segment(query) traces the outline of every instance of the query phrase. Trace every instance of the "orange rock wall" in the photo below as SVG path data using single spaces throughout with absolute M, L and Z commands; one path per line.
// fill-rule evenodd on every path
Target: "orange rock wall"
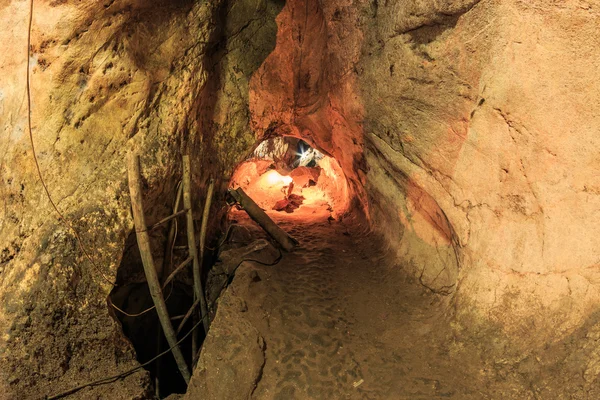
M 597 283 L 600 254 L 600 175 L 597 106 L 600 102 L 596 80 L 598 72 L 598 2 L 583 1 L 564 2 L 507 0 L 423 2 L 382 1 L 369 2 L 290 0 L 278 16 L 277 46 L 252 78 L 250 86 L 251 123 L 258 137 L 275 133 L 301 136 L 338 160 L 351 183 L 352 193 L 361 201 L 374 227 L 386 236 L 401 268 L 405 268 L 424 286 L 447 297 L 465 324 L 499 324 L 505 332 L 519 335 L 535 326 L 544 330 L 532 342 L 562 337 L 579 325 L 595 310 L 600 300 Z

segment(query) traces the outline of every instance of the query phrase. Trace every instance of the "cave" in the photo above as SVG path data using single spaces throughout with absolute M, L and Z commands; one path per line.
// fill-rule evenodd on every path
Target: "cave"
M 238 165 L 234 170 L 229 187 L 234 188 L 241 187 L 263 210 L 275 210 L 280 212 L 301 214 L 305 220 L 310 220 L 312 215 L 324 210 L 329 212 L 331 218 L 343 215 L 348 209 L 349 200 L 348 185 L 343 171 L 337 160 L 312 147 L 301 139 L 290 137 L 273 137 L 260 142 L 249 158 Z
M 398 0 L 98 0 L 0 0 L 0 122 L 0 399 L 545 399 L 600 399 L 600 123 L 599 115 L 600 3 L 595 0 L 429 0 L 410 2 Z

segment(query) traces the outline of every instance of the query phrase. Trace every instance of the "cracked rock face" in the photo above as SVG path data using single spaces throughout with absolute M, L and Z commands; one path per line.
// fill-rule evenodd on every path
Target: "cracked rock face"
M 397 0 L 371 8 L 359 77 L 365 110 L 365 137 L 370 174 L 369 179 L 376 221 L 392 216 L 403 229 L 387 229 L 389 241 L 396 242 L 400 257 L 409 261 L 415 275 L 420 276 L 423 284 L 435 291 L 445 288 L 455 293 L 456 309 L 483 321 L 499 322 L 507 331 L 516 334 L 536 325 L 539 342 L 569 333 L 588 316 L 600 300 L 597 283 L 600 254 L 600 164 L 598 160 L 600 118 L 593 110 L 600 102 L 598 87 L 589 78 L 597 75 L 599 32 L 595 22 L 599 15 L 598 2 L 577 1 L 562 5 L 547 1 L 499 1 L 423 2 L 407 6 Z
M 248 124 L 248 81 L 273 48 L 276 31 L 275 16 L 282 5 L 273 1 L 144 1 L 134 0 L 86 2 L 34 0 L 30 64 L 32 107 L 32 132 L 41 173 L 52 198 L 67 223 L 60 222 L 39 181 L 27 129 L 26 82 L 29 1 L 0 1 L 0 24 L 11 29 L 3 31 L 0 43 L 0 124 L 0 199 L 0 384 L 0 398 L 39 398 L 136 366 L 135 356 L 106 304 L 132 226 L 124 157 L 132 149 L 141 155 L 145 208 L 149 224 L 167 215 L 181 171 L 181 154 L 191 154 L 195 189 L 204 188 L 210 175 L 225 185 L 234 166 L 248 151 L 255 138 Z M 145 396 L 150 383 L 143 370 L 109 388 L 100 387 L 74 395 L 86 398 L 107 393 L 126 399 Z M 253 52 L 245 51 L 250 42 Z
M 94 262 L 90 262 L 72 229 L 58 220 L 40 184 L 26 127 L 25 74 L 27 66 L 27 1 L 0 1 L 0 23 L 5 27 L 0 40 L 0 199 L 0 392 L 24 398 L 40 396 L 135 365 L 134 354 L 108 312 L 105 301 L 132 227 L 124 160 L 128 149 L 141 153 L 149 219 L 151 223 L 165 216 L 181 169 L 180 153 L 192 153 L 196 189 L 204 186 L 209 174 L 226 183 L 234 165 L 249 154 L 255 141 L 280 133 L 304 139 L 338 161 L 348 179 L 355 208 L 365 211 L 372 227 L 384 234 L 401 267 L 406 269 L 420 284 L 445 297 L 457 314 L 460 327 L 498 327 L 525 346 L 566 337 L 590 316 L 600 301 L 600 161 L 598 65 L 600 42 L 598 1 L 504 0 L 385 1 L 339 0 L 140 1 L 35 1 L 30 53 L 33 136 L 41 172 L 53 199 Z M 114 385 L 124 399 L 144 395 L 149 383 L 140 372 Z
M 258 135 L 278 132 L 303 137 L 340 161 L 357 197 L 364 200 L 373 226 L 382 231 L 398 256 L 398 262 L 431 291 L 449 296 L 466 325 L 496 323 L 514 335 L 534 325 L 544 332 L 535 338 L 540 342 L 568 334 L 588 316 L 600 299 L 596 283 L 600 244 L 600 213 L 597 114 L 593 110 L 600 102 L 597 86 L 589 78 L 596 75 L 598 2 L 576 1 L 562 6 L 549 1 L 360 1 L 336 1 L 290 0 L 278 16 L 277 46 L 253 77 L 250 86 L 251 123 Z
M 235 287 L 228 289 L 219 301 L 219 307 L 209 335 L 203 345 L 204 349 L 187 391 L 183 399 L 209 399 L 213 400 L 228 399 L 249 399 L 260 378 L 265 360 L 264 349 L 265 343 L 257 330 L 246 318 L 244 314 L 247 310 L 247 306 L 242 298 L 235 295 Z M 241 270 L 242 275 L 247 271 Z
M 151 203 L 171 194 L 165 178 L 175 174 L 180 152 L 195 141 L 185 139 L 181 133 L 189 124 L 195 96 L 205 79 L 200 66 L 189 68 L 190 58 L 202 57 L 202 49 L 179 27 L 184 26 L 199 36 L 208 34 L 211 8 L 193 7 L 190 2 L 156 2 L 152 8 L 142 1 L 111 2 L 35 1 L 34 6 L 30 64 L 32 107 L 32 132 L 41 174 L 53 200 L 67 223 L 60 222 L 39 181 L 27 130 L 27 108 L 24 102 L 26 73 L 28 2 L 14 1 L 0 5 L 0 23 L 13 27 L 2 40 L 2 72 L 0 116 L 2 121 L 1 158 L 2 199 L 0 295 L 0 391 L 8 398 L 36 398 L 57 393 L 81 383 L 128 369 L 137 364 L 133 351 L 109 313 L 106 301 L 114 280 L 125 240 L 132 228 L 124 159 L 127 151 L 133 149 L 141 153 Z M 141 371 L 117 384 L 114 391 L 124 398 L 143 396 L 151 383 Z M 165 213 L 164 206 L 160 205 L 154 212 Z

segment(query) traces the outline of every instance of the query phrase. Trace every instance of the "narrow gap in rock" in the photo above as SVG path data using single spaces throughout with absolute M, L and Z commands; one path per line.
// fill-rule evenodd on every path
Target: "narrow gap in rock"
M 145 278 L 135 232 L 131 232 L 125 246 L 121 264 L 118 270 L 117 285 L 110 295 L 110 300 L 114 306 L 114 312 L 122 327 L 123 333 L 130 341 L 135 349 L 138 362 L 144 364 L 169 348 L 165 339 Z M 172 281 L 164 286 L 163 293 L 167 307 L 174 328 L 176 331 L 183 318 L 193 303 L 193 280 L 190 267 L 176 275 Z M 187 238 L 182 230 L 185 226 L 184 221 L 181 217 L 178 223 L 178 233 L 171 249 L 167 252 L 163 253 L 166 234 L 160 230 L 152 231 L 151 237 L 156 264 L 165 267 L 159 274 L 162 282 L 187 256 Z M 185 393 L 187 387 L 180 373 L 172 353 L 169 352 L 144 368 L 149 371 L 153 383 L 159 387 L 158 394 L 162 399 L 174 393 Z M 180 347 L 188 365 L 192 366 L 192 350 L 191 335 L 181 342 Z M 178 335 L 178 341 L 192 328 L 194 321 L 190 318 L 184 325 Z M 163 264 L 164 254 L 171 257 L 171 261 Z M 200 332 L 200 344 L 205 339 Z

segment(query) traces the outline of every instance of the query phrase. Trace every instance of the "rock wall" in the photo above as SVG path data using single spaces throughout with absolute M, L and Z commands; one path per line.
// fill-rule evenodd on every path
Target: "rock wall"
M 436 291 L 445 288 L 454 294 L 454 307 L 467 323 L 498 324 L 507 332 L 519 336 L 530 333 L 523 345 L 559 338 L 571 332 L 597 308 L 599 300 L 600 223 L 600 139 L 597 134 L 600 119 L 594 109 L 600 103 L 599 86 L 591 77 L 598 75 L 600 32 L 596 23 L 600 10 L 598 2 L 508 1 L 469 1 L 423 2 L 410 5 L 397 1 L 371 3 L 360 76 L 365 112 L 365 136 L 374 218 L 380 221 L 395 217 L 386 234 L 422 284 Z
M 207 53 L 206 68 L 211 76 L 199 97 L 200 107 L 198 118 L 201 140 L 205 150 L 203 151 L 204 163 L 218 170 L 233 172 L 233 167 L 245 157 L 251 155 L 253 150 L 260 142 L 251 128 L 250 123 L 249 92 L 250 80 L 258 69 L 275 47 L 277 30 L 275 19 L 283 7 L 284 0 L 230 0 L 222 3 L 216 13 L 215 29 L 211 38 L 211 46 Z M 230 182 L 224 180 L 224 188 Z
M 569 2 L 500 0 L 394 1 L 343 1 L 289 0 L 277 19 L 279 29 L 276 48 L 254 75 L 250 84 L 251 122 L 258 135 L 287 134 L 302 137 L 338 159 L 371 220 L 371 225 L 386 236 L 401 268 L 406 268 L 420 284 L 445 297 L 465 326 L 497 326 L 510 336 L 537 331 L 524 346 L 566 336 L 582 323 L 598 305 L 599 230 L 600 214 L 597 114 L 593 110 L 600 100 L 595 79 L 598 63 L 598 2 L 582 1 Z
M 248 107 L 246 83 L 274 46 L 276 25 L 273 18 L 282 5 L 268 1 L 172 1 L 110 0 L 94 2 L 34 0 L 30 64 L 32 107 L 32 134 L 40 170 L 51 197 L 63 216 L 59 218 L 40 183 L 27 128 L 26 76 L 29 1 L 0 1 L 0 23 L 5 27 L 0 44 L 0 119 L 2 126 L 0 145 L 1 196 L 0 222 L 0 398 L 37 398 L 136 366 L 135 356 L 105 302 L 114 282 L 126 240 L 132 229 L 124 155 L 131 150 L 141 153 L 147 216 L 150 224 L 167 215 L 181 171 L 181 153 L 191 154 L 195 188 L 202 189 L 209 176 L 226 181 L 234 164 L 250 151 L 254 137 L 247 123 Z M 110 390 L 112 398 L 139 398 L 150 387 L 148 378 L 142 371 L 108 388 L 99 387 L 76 395 L 86 399 Z M 195 194 L 199 210 L 203 201 L 201 189 Z M 249 42 L 253 51 L 240 56 Z
M 398 0 L 304 0 L 174 1 L 108 0 L 97 2 L 35 0 L 31 47 L 32 134 L 44 183 L 65 221 L 59 220 L 39 180 L 27 129 L 26 77 L 28 1 L 0 1 L 0 21 L 5 27 L 0 44 L 1 195 L 0 222 L 0 391 L 10 397 L 35 397 L 136 365 L 133 355 L 105 305 L 131 226 L 124 156 L 131 149 L 142 155 L 149 222 L 165 216 L 180 172 L 180 153 L 192 153 L 196 188 L 201 189 L 210 175 L 225 182 L 234 165 L 248 154 L 258 139 L 278 134 L 301 137 L 338 160 L 349 180 L 354 206 L 367 214 L 372 226 L 386 237 L 399 263 L 421 284 L 443 297 L 457 319 L 457 329 L 499 329 L 524 347 L 566 337 L 580 325 L 592 326 L 599 301 L 600 233 L 600 184 L 598 90 L 599 4 L 598 0 L 559 2 L 551 0 L 459 0 L 406 2 Z M 143 393 L 149 385 L 143 373 L 122 381 L 116 391 L 127 398 Z
M 362 33 L 354 28 L 356 10 L 351 7 L 352 2 L 321 2 L 313 0 L 292 0 L 287 2 L 277 17 L 277 39 L 275 48 L 253 76 L 250 83 L 250 123 L 258 138 L 267 138 L 274 135 L 286 135 L 301 138 L 324 153 L 336 159 L 344 171 L 350 187 L 350 197 L 356 201 L 353 205 L 354 210 L 365 211 L 366 197 L 364 190 L 365 176 L 361 122 L 363 112 L 357 91 L 356 76 L 352 71 L 353 63 L 357 61 L 361 50 Z M 344 7 L 351 12 L 342 18 L 342 14 L 338 12 L 335 17 L 336 6 Z

